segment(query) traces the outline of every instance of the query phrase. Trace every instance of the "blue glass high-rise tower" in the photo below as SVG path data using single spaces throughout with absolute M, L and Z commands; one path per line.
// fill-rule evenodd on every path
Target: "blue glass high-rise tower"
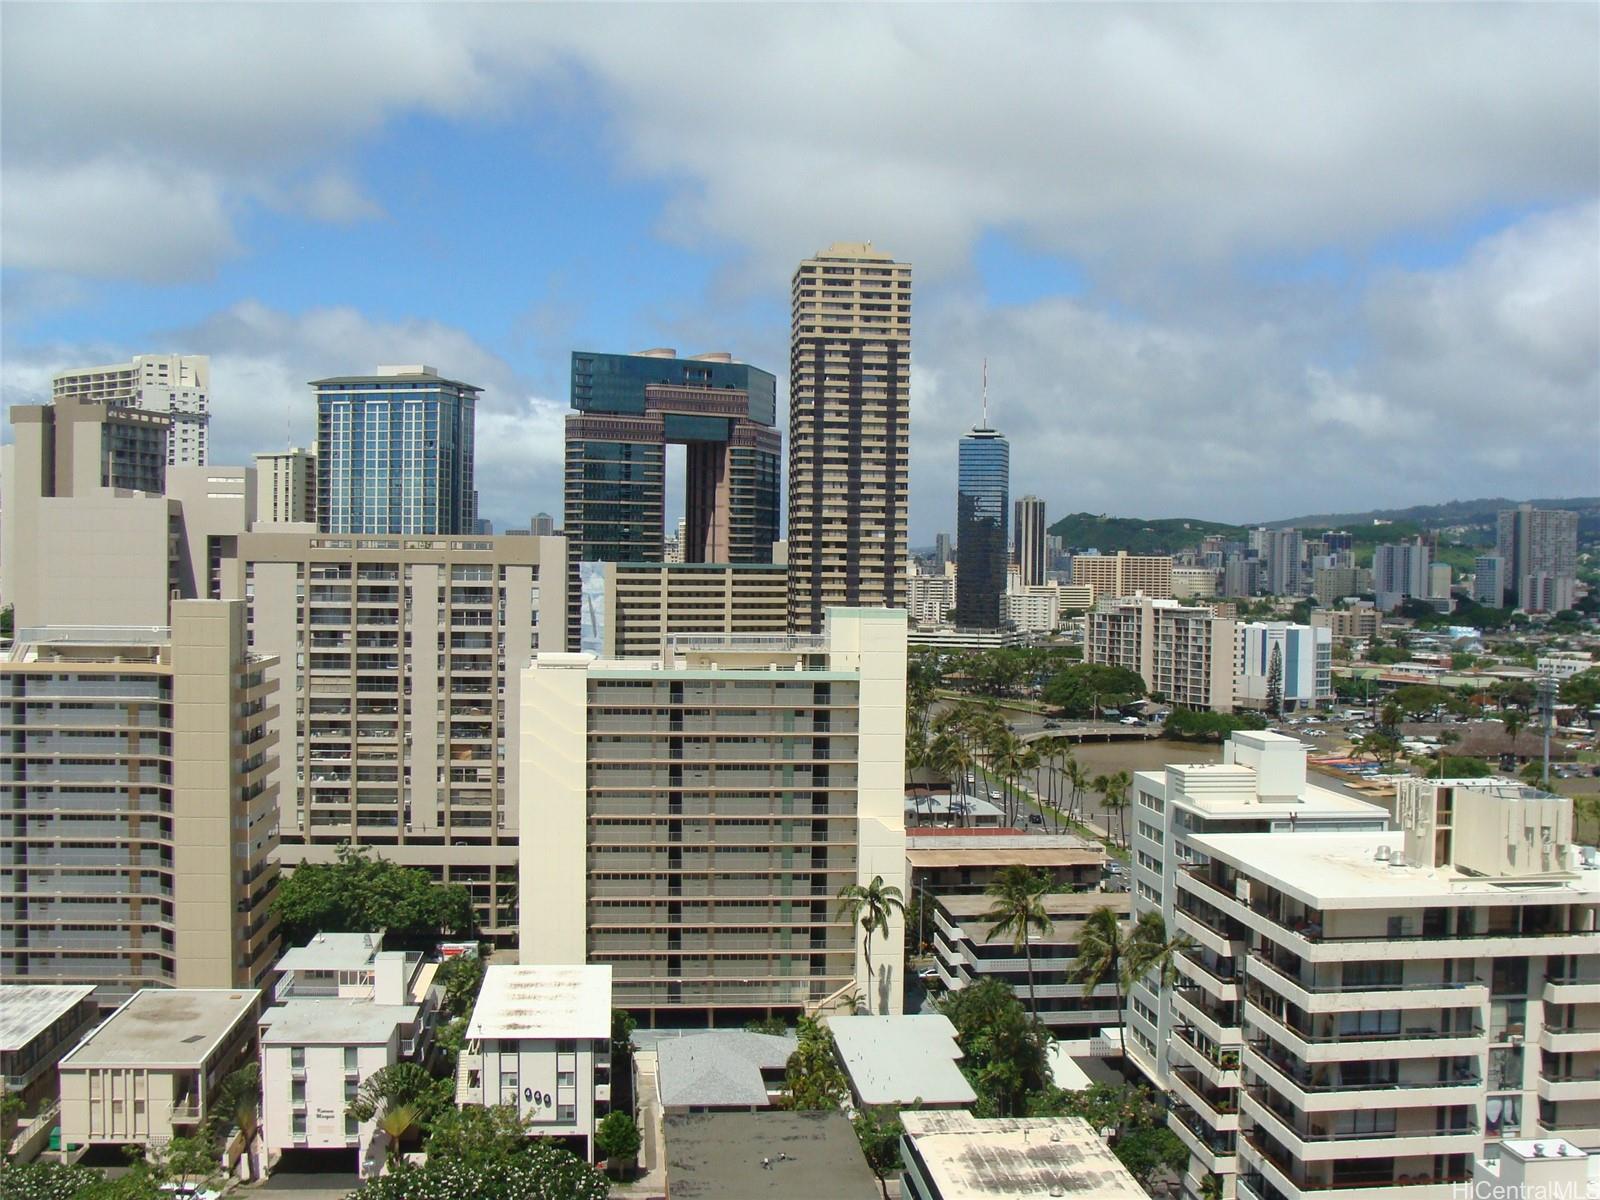
M 1008 526 L 1009 506 L 1009 444 L 1005 436 L 983 423 L 960 440 L 958 459 L 956 624 L 962 628 L 995 629 L 1001 626 L 1009 550 Z
M 474 430 L 478 387 L 440 377 L 431 366 L 380 367 L 374 375 L 338 377 L 314 381 L 318 402 L 318 456 L 317 511 L 319 529 L 327 533 L 425 535 L 457 535 L 477 532 L 477 498 L 474 486 Z

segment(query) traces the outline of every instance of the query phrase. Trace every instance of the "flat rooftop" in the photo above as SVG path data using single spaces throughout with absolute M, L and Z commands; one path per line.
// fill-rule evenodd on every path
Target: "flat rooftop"
M 318 933 L 305 945 L 291 949 L 280 958 L 275 969 L 281 972 L 316 971 L 320 972 L 343 971 L 356 971 L 371 967 L 376 956 L 382 949 L 382 931 L 367 933 L 351 932 Z
M 899 1114 L 902 1124 L 942 1200 L 992 1200 L 996 1197 L 1092 1197 L 1096 1200 L 1147 1200 L 1147 1194 L 1086 1121 L 1073 1117 L 999 1118 L 978 1119 L 966 1111 L 910 1111 Z
M 657 1076 L 662 1105 L 666 1108 L 708 1107 L 767 1107 L 771 1103 L 762 1071 L 781 1072 L 798 1045 L 796 1036 L 760 1034 L 741 1030 L 716 1030 L 679 1037 L 661 1038 L 655 1045 L 658 1063 Z
M 908 1105 L 918 1102 L 940 1106 L 973 1104 L 978 1098 L 957 1065 L 962 1056 L 953 1024 L 942 1014 L 893 1016 L 835 1016 L 827 1022 L 857 1097 L 864 1105 Z
M 489 965 L 467 1032 L 468 1039 L 609 1039 L 611 1027 L 612 966 L 608 965 Z
M 1092 866 L 1103 864 L 1107 856 L 1103 848 L 1071 835 L 1000 834 L 991 836 L 961 836 L 960 831 L 937 829 L 930 831 L 907 829 L 906 861 L 915 868 L 980 867 L 1019 865 L 1036 868 Z M 926 831 L 939 836 L 922 837 Z
M 1406 847 L 1403 830 L 1379 832 L 1300 832 L 1291 837 L 1268 833 L 1218 834 L 1192 837 L 1192 843 L 1207 854 L 1273 886 L 1314 908 L 1382 908 L 1419 900 L 1489 897 L 1539 903 L 1562 897 L 1582 898 L 1600 895 L 1600 870 L 1586 869 L 1573 878 L 1518 880 L 1506 883 L 1444 869 L 1413 865 L 1397 867 L 1377 858 L 1378 847 L 1388 847 L 1391 854 Z
M 1080 920 L 1099 908 L 1108 907 L 1120 914 L 1131 911 L 1131 895 L 1126 892 L 1067 892 L 1047 894 L 1040 899 L 1047 914 L 1053 919 Z M 992 910 L 996 902 L 995 898 L 983 893 L 963 894 L 935 894 L 933 900 L 952 917 L 962 919 L 977 918 Z
M 1249 766 L 1235 763 L 1197 763 L 1193 764 L 1169 764 L 1165 770 L 1136 772 L 1136 778 L 1144 780 L 1155 790 L 1164 790 L 1170 780 L 1181 794 L 1176 796 L 1166 791 L 1167 798 L 1215 813 L 1339 816 L 1351 815 L 1387 818 L 1387 810 L 1378 805 L 1320 785 L 1308 779 L 1300 786 L 1296 796 L 1262 796 L 1257 793 L 1257 772 Z
M 94 986 L 11 984 L 0 985 L 0 1053 L 21 1050 L 96 990 Z
M 375 1045 L 387 1042 L 397 1027 L 415 1024 L 421 1011 L 419 1005 L 378 1005 L 361 1001 L 331 997 L 312 999 L 293 999 L 264 1011 L 260 1019 L 262 1045 Z
M 673 1200 L 752 1200 L 761 1196 L 783 1200 L 877 1200 L 879 1187 L 866 1163 L 850 1121 L 840 1112 L 772 1112 L 668 1115 L 665 1119 L 667 1190 Z
M 135 994 L 62 1060 L 62 1068 L 105 1068 L 128 1067 L 188 1069 L 199 1068 L 238 1026 L 253 1018 L 262 994 L 256 989 L 143 989 Z

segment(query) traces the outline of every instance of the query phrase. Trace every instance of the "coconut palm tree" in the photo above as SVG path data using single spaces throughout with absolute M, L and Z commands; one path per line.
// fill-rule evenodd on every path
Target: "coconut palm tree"
M 1106 811 L 1113 811 L 1117 813 L 1120 841 L 1125 849 L 1129 844 L 1126 829 L 1126 812 L 1129 805 L 1129 792 L 1132 782 L 1130 774 L 1124 770 L 1120 770 L 1111 775 L 1099 777 L 1105 784 L 1100 789 L 1103 795 L 1103 805 Z
M 999 872 L 985 891 L 995 904 L 980 918 L 992 924 L 984 941 L 989 942 L 1002 935 L 1010 936 L 1015 949 L 1022 951 L 1026 959 L 1030 1006 L 1035 1020 L 1039 1018 L 1031 952 L 1031 933 L 1048 934 L 1054 926 L 1042 902 L 1050 887 L 1050 876 L 1014 864 Z
M 958 734 L 948 728 L 936 734 L 929 746 L 927 754 L 929 767 L 946 777 L 951 783 L 951 813 L 955 813 L 954 796 L 958 790 L 964 792 L 967 776 L 972 766 L 972 755 L 967 745 Z
M 1514 708 L 1508 708 L 1503 711 L 1501 719 L 1504 730 L 1509 742 L 1509 752 L 1516 756 L 1516 742 L 1519 734 L 1527 726 L 1527 715 L 1524 711 Z
M 1169 935 L 1160 911 L 1150 910 L 1143 913 L 1135 924 L 1128 941 L 1129 945 L 1130 970 L 1138 977 L 1155 971 L 1161 984 L 1170 987 L 1177 981 L 1176 955 L 1192 949 L 1193 941 L 1184 934 Z
M 1130 1078 L 1124 1041 L 1126 1004 L 1128 992 L 1135 975 L 1130 966 L 1131 935 L 1117 912 L 1105 905 L 1091 912 L 1085 920 L 1079 936 L 1078 949 L 1072 972 L 1074 980 L 1083 985 L 1086 999 L 1095 988 L 1110 980 L 1117 986 L 1117 1025 L 1122 1052 L 1124 1078 Z
M 416 1063 L 402 1061 L 379 1070 L 363 1083 L 356 1096 L 347 1106 L 347 1112 L 359 1121 L 377 1120 L 378 1127 L 388 1136 L 386 1155 L 392 1161 L 399 1154 L 402 1140 L 423 1123 L 443 1100 L 440 1083 Z
M 887 932 L 894 913 L 903 914 L 905 909 L 903 894 L 898 887 L 885 884 L 881 875 L 875 875 L 868 885 L 853 883 L 841 888 L 837 896 L 840 916 L 848 915 L 852 923 L 858 923 L 863 931 L 863 949 L 869 986 L 867 1011 L 871 1012 L 871 992 L 874 982 L 871 949 L 874 933 Z
M 1069 820 L 1076 819 L 1081 821 L 1083 816 L 1081 806 L 1084 794 L 1091 785 L 1091 777 L 1089 771 L 1073 756 L 1069 754 L 1065 767 L 1066 778 L 1071 790 L 1071 800 L 1068 811 Z

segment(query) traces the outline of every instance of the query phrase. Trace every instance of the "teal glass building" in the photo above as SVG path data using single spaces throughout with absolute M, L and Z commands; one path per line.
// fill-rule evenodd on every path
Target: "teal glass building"
M 981 425 L 960 440 L 958 455 L 956 622 L 960 628 L 995 629 L 1001 627 L 1009 551 L 1009 442 L 999 431 Z

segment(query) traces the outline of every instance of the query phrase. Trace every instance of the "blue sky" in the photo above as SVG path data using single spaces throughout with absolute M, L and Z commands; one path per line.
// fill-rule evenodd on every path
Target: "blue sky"
M 913 541 L 952 523 L 954 442 L 976 412 L 980 362 L 988 357 L 995 418 L 1014 440 L 1013 491 L 1043 494 L 1052 510 L 1246 519 L 1463 497 L 1600 492 L 1597 10 L 1580 6 L 1080 7 L 625 6 L 15 5 L 0 10 L 3 293 L 0 381 L 7 404 L 37 398 L 60 366 L 152 349 L 212 354 L 217 456 L 237 459 L 311 426 L 305 379 L 418 358 L 486 386 L 479 462 L 485 511 L 503 525 L 559 504 L 560 427 L 570 349 L 726 349 L 784 376 L 792 265 L 832 241 L 868 239 L 914 264 Z

